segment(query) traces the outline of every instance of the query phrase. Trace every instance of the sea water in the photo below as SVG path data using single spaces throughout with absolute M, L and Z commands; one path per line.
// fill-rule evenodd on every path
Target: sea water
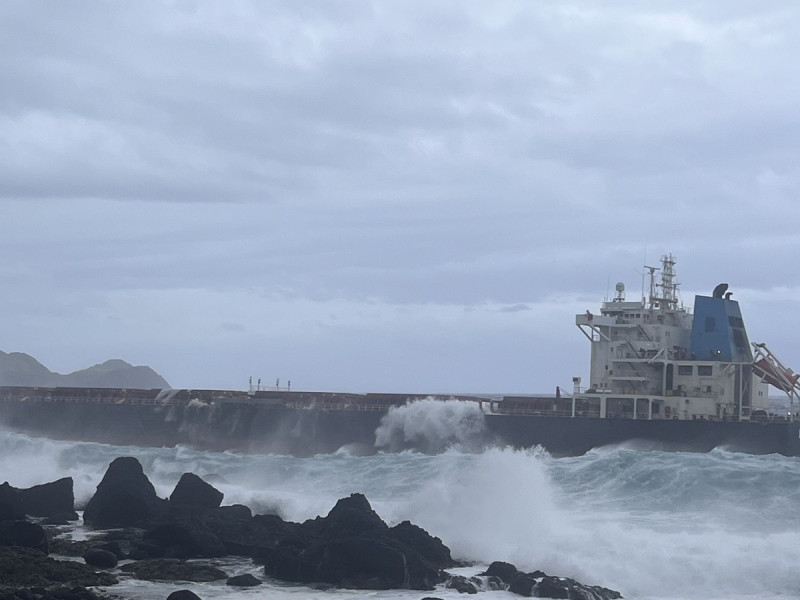
M 79 508 L 92 496 L 109 463 L 118 456 L 136 456 L 161 497 L 168 497 L 183 472 L 194 472 L 225 493 L 224 504 L 246 504 L 256 513 L 277 513 L 286 520 L 299 521 L 327 514 L 338 499 L 355 492 L 364 493 L 378 514 L 391 525 L 407 519 L 443 540 L 455 557 L 474 564 L 465 573 L 476 573 L 493 560 L 510 561 L 523 570 L 537 570 L 619 590 L 628 599 L 767 599 L 800 597 L 800 459 L 775 455 L 754 456 L 718 449 L 706 454 L 660 452 L 623 445 L 594 450 L 581 457 L 554 459 L 541 449 L 522 451 L 468 443 L 479 435 L 472 416 L 423 404 L 416 420 L 403 413 L 392 414 L 384 427 L 409 428 L 409 435 L 447 437 L 440 419 L 450 419 L 451 428 L 463 425 L 470 434 L 457 436 L 436 454 L 409 451 L 357 456 L 346 450 L 304 459 L 287 456 L 200 452 L 184 448 L 144 448 L 56 441 L 0 431 L 0 479 L 22 488 L 68 476 L 74 478 L 76 501 Z M 453 590 L 438 589 L 434 592 L 321 590 L 266 580 L 262 586 L 241 591 L 219 584 L 153 583 L 126 580 L 107 590 L 125 598 L 162 599 L 175 589 L 190 588 L 203 599 L 312 598 L 335 600 L 362 599 L 418 599 L 430 594 L 447 599 L 461 597 Z M 228 559 L 222 567 L 231 575 L 248 572 L 265 579 L 262 570 L 246 559 Z M 477 596 L 490 600 L 517 597 L 509 593 L 494 591 Z M 72 534 L 86 535 L 78 525 Z

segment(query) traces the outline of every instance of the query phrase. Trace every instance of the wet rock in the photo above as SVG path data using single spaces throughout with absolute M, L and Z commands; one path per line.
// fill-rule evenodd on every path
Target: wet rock
M 236 576 L 230 578 L 226 581 L 226 585 L 230 586 L 245 587 L 252 587 L 257 586 L 262 584 L 262 581 L 257 578 L 251 574 L 244 574 Z
M 559 599 L 598 600 L 616 600 L 622 597 L 620 593 L 614 590 L 598 586 L 588 586 L 569 578 L 548 576 L 542 571 L 536 571 L 528 573 L 518 571 L 516 567 L 508 563 L 498 561 L 491 564 L 487 570 L 482 575 L 503 582 L 510 592 L 527 597 L 539 597 Z
M 25 515 L 21 499 L 16 489 L 11 486 L 8 482 L 4 482 L 0 487 L 0 521 L 5 520 L 11 520 L 24 519 Z
M 375 514 L 364 495 L 354 494 L 349 497 L 339 500 L 329 514 L 293 527 L 287 526 L 283 533 L 278 535 L 275 545 L 264 555 L 265 573 L 282 580 L 300 583 L 324 583 L 356 589 L 431 589 L 446 578 L 442 569 L 453 565 L 448 551 L 444 554 L 439 546 L 440 542 L 419 528 L 408 524 L 400 527 L 397 535 Z
M 137 578 L 152 581 L 172 581 L 176 580 L 198 582 L 209 582 L 228 578 L 227 574 L 223 571 L 212 566 L 202 564 L 185 562 L 178 559 L 167 558 L 163 559 L 146 559 L 120 566 L 120 570 L 131 574 Z
M 78 516 L 74 509 L 73 478 L 65 477 L 56 481 L 18 490 L 24 511 L 28 515 L 39 517 L 46 517 L 56 521 L 72 521 L 77 520 Z
M 0 522 L 0 545 L 5 546 L 16 546 L 38 550 L 44 554 L 48 554 L 48 541 L 44 528 L 40 525 L 20 520 L 18 521 L 4 521 Z
M 199 477 L 192 473 L 184 473 L 181 477 L 169 499 L 171 505 L 193 506 L 210 509 L 215 509 L 219 507 L 224 497 L 223 493 L 204 481 Z
M 116 567 L 118 563 L 118 559 L 117 555 L 110 551 L 99 547 L 92 547 L 85 551 L 82 556 L 87 565 L 103 569 L 110 569 Z
M 429 560 L 436 564 L 446 565 L 448 567 L 454 564 L 449 548 L 437 537 L 432 536 L 422 528 L 415 525 L 406 520 L 397 525 L 389 530 L 390 536 L 394 539 L 413 549 Z
M 197 519 L 182 515 L 176 517 L 171 521 L 160 523 L 147 530 L 144 536 L 145 540 L 157 542 L 163 549 L 162 553 L 164 557 L 187 558 L 194 558 L 217 557 L 225 555 L 226 551 L 224 544 L 215 534 Z
M 190 590 L 186 589 L 181 589 L 173 592 L 168 595 L 166 600 L 201 600 L 200 597 Z
M 452 575 L 445 583 L 445 587 L 449 589 L 454 589 L 460 593 L 475 594 L 480 590 L 480 582 L 473 578 L 469 578 L 458 575 Z
M 0 600 L 112 600 L 111 596 L 104 595 L 92 590 L 79 586 L 71 587 L 51 587 L 46 589 L 38 587 L 26 588 L 6 589 L 0 588 Z
M 36 550 L 18 547 L 0 547 L 0 582 L 7 588 L 41 587 L 48 588 L 55 586 L 75 587 L 106 586 L 117 583 L 117 578 L 108 573 L 103 572 L 97 573 L 93 568 L 81 563 L 73 561 L 57 561 Z
M 517 568 L 512 564 L 500 561 L 495 561 L 489 565 L 488 569 L 480 575 L 491 577 L 496 577 L 508 584 L 518 572 Z
M 88 503 L 84 512 L 84 521 L 89 525 L 96 528 L 128 527 L 146 524 L 163 511 L 166 502 L 158 498 L 152 484 L 144 473 L 141 465 L 137 459 L 132 457 L 119 457 L 112 462 L 99 485 L 95 494 Z

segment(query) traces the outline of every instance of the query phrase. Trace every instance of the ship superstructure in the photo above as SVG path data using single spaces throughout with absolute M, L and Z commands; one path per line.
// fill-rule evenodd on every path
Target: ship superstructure
M 591 342 L 591 366 L 589 387 L 582 389 L 578 378 L 572 401 L 572 415 L 605 418 L 742 421 L 768 410 L 768 384 L 762 377 L 763 371 L 755 368 L 753 355 L 738 302 L 732 299 L 727 284 L 719 284 L 711 296 L 696 296 L 693 311 L 688 310 L 679 299 L 674 256 L 666 255 L 661 258 L 661 267 L 648 267 L 650 280 L 649 294 L 638 301 L 626 301 L 624 284 L 618 282 L 614 298 L 603 303 L 599 314 L 585 313 L 576 316 L 576 324 Z

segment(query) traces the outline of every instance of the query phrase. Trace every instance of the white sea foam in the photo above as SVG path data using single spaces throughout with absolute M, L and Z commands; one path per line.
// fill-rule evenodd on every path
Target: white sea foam
M 487 441 L 487 436 L 482 413 L 477 403 L 457 400 L 444 401 L 428 398 L 391 408 L 376 431 L 376 447 L 392 451 L 397 451 L 410 448 L 426 452 L 441 452 L 452 447 L 467 451 L 481 449 Z
M 452 448 L 436 456 L 409 451 L 360 457 L 344 453 L 307 458 L 196 452 L 184 448 L 148 449 L 50 441 L 0 431 L 0 479 L 22 488 L 70 475 L 75 479 L 78 502 L 88 500 L 111 460 L 120 455 L 136 455 L 161 496 L 167 497 L 183 472 L 190 471 L 210 480 L 225 493 L 225 504 L 244 503 L 257 512 L 272 510 L 295 522 L 327 513 L 338 499 L 355 491 L 366 494 L 375 510 L 391 525 L 407 518 L 442 539 L 458 557 L 484 563 L 505 559 L 527 570 L 536 569 L 618 589 L 628 598 L 742 599 L 795 597 L 800 585 L 800 514 L 795 510 L 800 497 L 800 460 L 778 456 L 750 456 L 718 450 L 708 454 L 645 452 L 623 447 L 591 452 L 581 457 L 555 460 L 543 453 L 496 449 L 467 453 Z M 196 588 L 202 598 L 254 598 L 264 594 L 279 598 L 420 598 L 419 592 L 326 592 L 270 584 L 257 593 L 237 591 L 213 584 Z M 164 588 L 132 583 L 129 597 L 167 597 Z M 444 598 L 458 597 L 450 590 L 437 590 L 433 595 Z

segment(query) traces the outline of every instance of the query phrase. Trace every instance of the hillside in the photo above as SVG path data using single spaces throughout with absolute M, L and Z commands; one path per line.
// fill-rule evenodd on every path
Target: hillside
M 6 353 L 0 350 L 0 386 L 79 387 L 94 387 L 152 389 L 162 389 L 170 387 L 166 380 L 148 366 L 134 366 L 120 359 L 112 359 L 85 369 L 66 374 L 52 372 L 30 355 L 18 352 Z

